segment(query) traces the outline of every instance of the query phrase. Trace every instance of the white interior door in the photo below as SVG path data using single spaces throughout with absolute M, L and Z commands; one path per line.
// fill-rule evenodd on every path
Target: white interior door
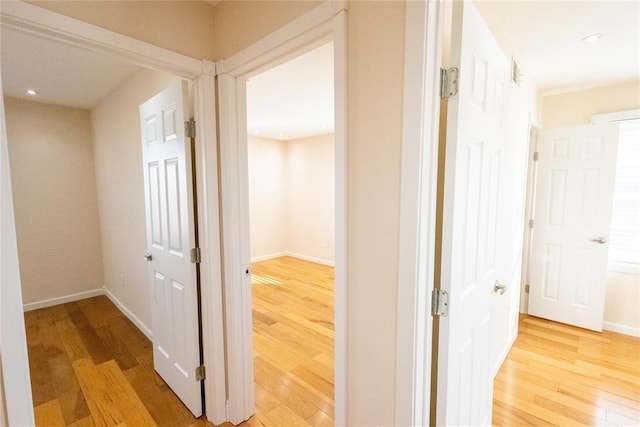
M 529 314 L 598 331 L 602 331 L 609 236 L 615 176 L 615 167 L 618 137 L 618 124 L 599 124 L 544 130 L 539 133 L 539 155 L 534 216 L 535 224 L 532 247 L 529 304 Z
M 194 246 L 195 236 L 193 224 L 193 195 L 191 185 L 191 157 L 189 141 L 185 136 L 185 119 L 189 116 L 187 82 L 183 82 L 158 94 L 140 106 L 140 119 L 142 135 L 148 254 L 144 256 L 149 260 L 152 291 L 152 321 L 154 368 L 196 417 L 202 415 L 201 387 L 195 376 L 196 368 L 200 365 L 197 306 L 197 285 L 195 264 L 191 263 L 190 251 Z
M 501 153 L 503 104 L 509 73 L 509 63 L 471 2 L 454 2 L 453 9 L 451 52 L 451 65 L 460 71 L 459 94 L 449 100 L 447 128 L 442 254 L 442 288 L 449 293 L 449 316 L 440 318 L 438 361 L 438 382 L 436 424 L 441 425 L 491 425 L 493 380 L 491 365 L 491 301 L 497 277 L 498 212 L 501 164 L 504 160 Z

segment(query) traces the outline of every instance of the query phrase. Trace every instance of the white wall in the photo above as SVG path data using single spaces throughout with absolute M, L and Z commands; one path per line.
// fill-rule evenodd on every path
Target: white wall
M 544 128 L 589 124 L 592 115 L 597 114 L 629 110 L 640 109 L 640 81 L 623 83 L 543 97 L 543 124 Z M 615 272 L 608 272 L 607 276 L 604 318 L 604 328 L 629 334 L 640 336 L 640 312 L 638 308 L 640 301 L 640 275 Z
M 287 252 L 287 229 L 286 225 L 287 217 L 287 142 L 249 136 L 248 141 L 249 202 L 250 214 L 251 260 L 256 261 L 283 255 Z
M 248 143 L 251 237 L 251 256 L 254 261 L 275 256 L 288 255 L 326 264 L 334 265 L 335 211 L 334 135 L 323 135 L 314 137 L 285 142 L 261 138 L 250 137 Z
M 288 251 L 295 256 L 305 257 L 310 260 L 332 265 L 335 260 L 335 202 L 334 135 L 324 135 L 288 142 L 287 149 L 287 222 Z
M 38 302 L 60 298 L 102 289 L 104 282 L 101 246 L 89 111 L 15 99 L 5 98 L 5 107 L 14 199 L 23 300 L 27 309 L 30 304 L 36 309 Z
M 176 77 L 149 70 L 139 70 L 91 110 L 91 116 L 102 247 L 105 289 L 119 301 L 142 329 L 149 335 L 151 324 L 151 293 L 146 261 L 142 257 L 147 252 L 143 173 L 142 168 L 142 150 L 139 119 L 139 105 L 169 86 Z M 122 286 L 121 274 L 124 282 Z

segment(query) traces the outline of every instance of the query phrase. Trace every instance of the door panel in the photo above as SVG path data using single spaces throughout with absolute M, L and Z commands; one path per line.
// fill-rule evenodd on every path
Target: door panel
M 200 381 L 195 380 L 195 370 L 200 364 L 198 333 L 196 269 L 190 258 L 190 249 L 195 246 L 193 199 L 191 184 L 191 163 L 189 142 L 184 133 L 184 123 L 188 115 L 186 81 L 160 93 L 140 106 L 146 202 L 148 249 L 152 257 L 150 261 L 150 276 L 153 289 L 152 319 L 154 368 L 197 418 L 202 414 L 202 407 Z
M 603 237 L 608 240 L 610 228 L 618 134 L 618 124 L 601 124 L 544 130 L 540 132 L 537 189 L 535 205 L 535 225 L 532 248 L 529 314 L 598 331 L 602 330 L 608 250 L 608 242 L 600 243 L 593 240 Z
M 497 277 L 499 257 L 498 249 L 501 170 L 503 165 L 502 146 L 504 98 L 510 65 L 471 2 L 455 2 L 453 8 L 452 43 L 452 64 L 460 70 L 459 94 L 448 101 L 442 260 L 442 289 L 449 293 L 450 316 L 440 318 L 440 337 L 438 359 L 438 405 L 436 421 L 438 425 L 491 425 L 493 376 L 491 356 L 493 287 Z

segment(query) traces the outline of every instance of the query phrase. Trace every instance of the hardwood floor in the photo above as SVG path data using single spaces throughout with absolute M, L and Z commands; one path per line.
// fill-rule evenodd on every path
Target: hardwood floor
M 333 301 L 333 268 L 288 257 L 256 263 L 252 265 L 253 317 L 256 394 L 257 413 L 244 425 L 253 426 L 333 426 L 334 401 L 333 396 L 333 354 L 334 344 Z
M 151 343 L 105 296 L 84 300 L 25 313 L 36 422 L 38 426 L 213 426 L 205 421 L 195 419 L 153 370 Z M 520 322 L 519 337 L 494 382 L 493 426 L 598 426 L 640 426 L 640 339 L 608 332 L 597 333 L 523 315 Z M 252 276 L 256 395 L 256 414 L 243 426 L 332 426 L 334 410 L 333 389 L 333 268 L 285 257 L 254 264 Z
M 213 425 L 202 420 L 195 419 L 153 369 L 151 342 L 105 297 L 101 296 L 25 313 L 31 380 L 37 426 L 141 426 L 154 425 L 171 427 Z M 252 276 L 256 395 L 256 414 L 242 426 L 333 426 L 333 268 L 286 257 L 254 264 Z
M 599 333 L 524 315 L 520 320 L 519 336 L 494 381 L 493 426 L 551 425 L 562 426 L 640 426 L 640 339 L 605 331 Z

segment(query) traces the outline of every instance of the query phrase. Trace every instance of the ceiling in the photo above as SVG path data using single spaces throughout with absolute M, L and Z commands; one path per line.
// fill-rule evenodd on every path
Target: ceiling
M 494 31 L 498 31 L 514 49 L 522 70 L 544 93 L 580 87 L 638 79 L 640 75 L 640 1 L 603 0 L 599 1 L 557 1 L 477 0 L 478 8 Z M 89 109 L 138 69 L 133 65 L 89 51 L 40 38 L 3 27 L 1 51 L 4 92 L 8 96 Z M 248 133 L 254 135 L 286 140 L 333 132 L 333 81 L 332 44 L 327 44 L 253 78 L 248 83 Z M 582 43 L 582 37 L 593 33 L 603 33 L 603 39 L 591 44 Z M 38 95 L 29 98 L 24 91 L 30 87 L 38 91 Z
M 333 43 L 328 43 L 256 76 L 251 78 L 247 84 L 247 122 L 249 135 L 281 140 L 299 139 L 316 135 L 333 133 L 334 127 Z
M 125 62 L 81 48 L 60 43 L 3 27 L 1 38 L 2 81 L 5 96 L 84 109 L 90 109 L 131 75 L 138 68 Z M 26 89 L 32 89 L 38 92 L 34 97 L 25 93 Z
M 494 31 L 503 31 L 516 53 L 516 57 L 523 71 L 543 93 L 631 80 L 640 78 L 640 1 L 603 0 L 597 1 L 525 1 L 503 0 L 499 1 L 477 0 L 478 8 Z M 583 37 L 599 32 L 603 37 L 595 43 L 582 42 Z

